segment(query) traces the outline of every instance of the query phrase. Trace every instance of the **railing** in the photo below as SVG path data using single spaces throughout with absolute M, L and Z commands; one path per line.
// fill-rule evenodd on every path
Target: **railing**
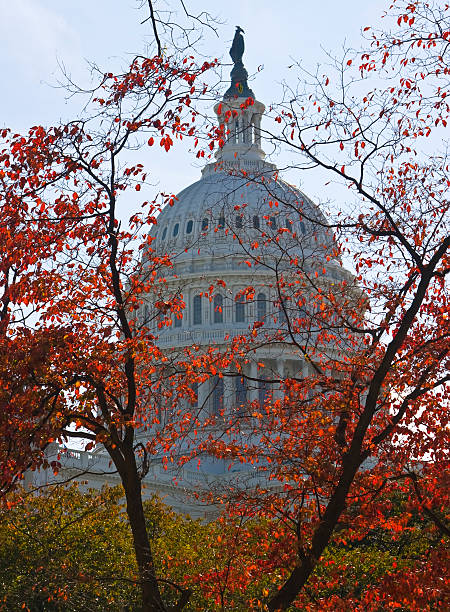
M 199 469 L 192 469 L 188 467 L 171 467 L 165 470 L 160 457 L 155 457 L 151 463 L 149 471 L 143 482 L 153 481 L 155 484 L 160 483 L 167 486 L 174 485 L 173 480 L 178 481 L 178 488 L 185 486 L 191 486 L 198 487 L 211 485 L 218 481 L 228 481 L 235 480 L 238 475 L 246 480 L 259 480 L 262 476 L 253 468 L 247 470 L 238 465 L 236 469 L 228 470 L 226 465 L 217 470 L 202 469 L 202 463 Z M 116 471 L 110 463 L 109 457 L 101 451 L 96 453 L 74 450 L 68 450 L 60 456 L 61 469 L 79 470 L 81 475 L 85 473 L 97 473 L 103 476 L 113 475 Z
M 114 466 L 110 465 L 110 458 L 105 454 L 101 453 L 93 453 L 85 451 L 80 451 L 71 449 L 67 449 L 66 451 L 61 453 L 60 463 L 62 468 L 80 470 L 80 472 L 87 471 L 106 473 L 111 473 L 115 472 Z
M 209 330 L 201 329 L 193 331 L 181 331 L 178 333 L 173 333 L 167 334 L 161 333 L 158 339 L 158 343 L 173 346 L 191 344 L 208 345 L 212 342 L 224 343 L 227 336 L 232 337 L 236 334 L 238 329 L 242 332 L 248 329 L 248 324 L 236 325 L 231 329 Z

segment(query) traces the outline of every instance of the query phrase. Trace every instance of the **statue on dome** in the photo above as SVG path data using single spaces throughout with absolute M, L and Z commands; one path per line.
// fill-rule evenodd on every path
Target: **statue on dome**
M 236 98 L 255 98 L 253 91 L 249 88 L 247 80 L 248 78 L 248 73 L 244 66 L 242 59 L 245 48 L 244 39 L 242 35 L 244 31 L 240 26 L 236 26 L 236 30 L 230 51 L 230 55 L 233 61 L 234 66 L 231 72 L 231 85 L 224 95 L 224 100 Z
M 234 64 L 241 63 L 245 48 L 243 35 L 244 31 L 240 26 L 236 26 L 236 30 L 230 51 L 230 55 L 232 59 Z

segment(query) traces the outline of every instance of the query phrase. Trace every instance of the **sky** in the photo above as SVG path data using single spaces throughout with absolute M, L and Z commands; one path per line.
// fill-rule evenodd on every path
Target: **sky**
M 78 84 L 90 84 L 89 62 L 95 63 L 104 71 L 113 71 L 124 67 L 135 54 L 146 52 L 153 40 L 150 22 L 141 23 L 148 15 L 147 4 L 139 0 L 6 0 L 0 0 L 0 68 L 3 85 L 0 101 L 0 126 L 7 126 L 16 131 L 24 131 L 36 124 L 49 125 L 78 116 L 83 100 L 69 97 L 60 84 L 65 70 Z M 359 46 L 361 29 L 367 25 L 380 24 L 380 18 L 389 3 L 383 0 L 364 2 L 360 0 L 321 0 L 317 2 L 302 0 L 229 0 L 222 2 L 199 0 L 185 0 L 186 8 L 195 15 L 207 9 L 217 20 L 216 33 L 206 28 L 197 49 L 207 58 L 216 57 L 230 63 L 228 53 L 236 24 L 244 28 L 246 48 L 244 62 L 250 74 L 255 74 L 251 86 L 259 100 L 268 105 L 281 97 L 281 81 L 291 82 L 293 61 L 300 61 L 305 68 L 313 70 L 319 64 L 330 61 L 326 54 L 340 55 L 344 46 Z M 200 177 L 200 166 L 186 147 L 181 147 L 167 157 L 161 154 L 142 160 L 151 167 L 155 191 L 176 193 Z M 304 173 L 288 176 L 289 180 L 299 186 L 309 195 L 318 201 L 346 197 L 326 185 L 325 177 Z M 180 7 L 179 0 L 156 0 L 160 6 Z M 282 165 L 290 162 L 286 159 L 272 160 Z M 223 78 L 228 78 L 228 67 Z

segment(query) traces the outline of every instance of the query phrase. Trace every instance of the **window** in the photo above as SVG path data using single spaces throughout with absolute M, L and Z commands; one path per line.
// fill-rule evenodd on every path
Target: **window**
M 199 384 L 196 382 L 192 384 L 191 387 L 192 390 L 195 395 L 195 397 L 192 402 L 192 406 L 197 407 L 198 405 L 198 394 Z
M 306 234 L 306 230 L 305 225 L 303 221 L 300 222 L 300 227 L 302 234 Z
M 218 415 L 223 408 L 224 384 L 223 378 L 216 376 L 213 380 L 214 386 L 212 396 L 212 406 L 214 415 Z
M 236 228 L 238 229 L 242 229 L 243 225 L 243 215 L 238 215 L 236 218 Z
M 179 229 L 179 223 L 176 223 L 173 229 L 173 237 L 176 237 L 178 235 Z
M 214 323 L 223 323 L 223 299 L 222 295 L 218 294 L 214 297 L 213 305 L 214 309 L 213 318 Z
M 285 312 L 285 310 L 283 309 L 287 308 L 286 302 L 284 302 L 284 304 L 279 303 L 278 320 L 278 327 L 286 327 L 287 325 L 287 320 Z
M 209 223 L 208 218 L 204 218 L 202 221 L 201 227 L 202 231 L 206 231 L 208 228 Z
M 265 318 L 267 313 L 267 308 L 266 295 L 263 293 L 259 293 L 257 296 L 257 320 L 262 322 Z
M 293 230 L 293 221 L 288 218 L 286 218 L 286 227 L 291 233 Z
M 268 382 L 263 378 L 263 379 L 258 381 L 258 401 L 261 407 L 262 406 L 263 406 L 265 402 L 270 395 L 270 387 Z
M 174 323 L 174 327 L 177 328 L 181 328 L 182 324 L 182 320 L 181 313 L 177 314 L 175 314 Z
M 239 376 L 235 378 L 235 384 L 236 404 L 239 409 L 246 404 L 247 398 L 247 386 L 245 378 Z
M 235 303 L 235 318 L 236 322 L 241 323 L 245 322 L 245 302 L 243 297 L 241 296 Z
M 144 325 L 148 325 L 149 321 L 149 305 L 147 304 L 145 304 L 144 309 L 143 323 Z
M 193 225 L 193 221 L 191 220 L 189 220 L 186 227 L 186 234 L 190 234 L 192 233 Z
M 193 297 L 193 324 L 196 325 L 201 325 L 202 323 L 202 302 L 200 294 Z
M 167 233 L 167 227 L 165 227 L 163 231 L 161 239 L 164 240 L 165 240 Z
M 218 223 L 218 227 L 219 229 L 223 229 L 225 226 L 225 219 L 224 215 L 221 215 L 219 218 Z
M 276 218 L 274 217 L 270 217 L 269 222 L 269 223 L 273 230 L 277 228 Z
M 258 216 L 256 215 L 254 216 L 253 217 L 253 226 L 255 229 L 259 229 L 260 227 L 260 221 Z
M 253 127 L 252 123 L 250 123 L 247 129 L 247 138 L 249 143 L 253 143 L 254 141 L 253 133 L 254 133 Z

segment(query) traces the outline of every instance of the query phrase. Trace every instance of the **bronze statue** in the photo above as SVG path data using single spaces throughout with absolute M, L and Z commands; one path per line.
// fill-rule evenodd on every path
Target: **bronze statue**
M 241 33 L 244 33 L 244 30 L 240 26 L 236 26 L 236 30 L 230 51 L 230 55 L 232 59 L 234 64 L 241 63 L 245 47 L 244 43 L 244 39 Z
M 245 47 L 244 43 L 244 39 L 242 35 L 244 31 L 240 26 L 236 26 L 236 30 L 230 51 L 230 55 L 234 65 L 231 74 L 231 85 L 224 95 L 224 99 L 244 97 L 243 98 L 255 97 L 253 92 L 249 87 L 247 82 L 248 74 L 243 64 L 242 59 Z

